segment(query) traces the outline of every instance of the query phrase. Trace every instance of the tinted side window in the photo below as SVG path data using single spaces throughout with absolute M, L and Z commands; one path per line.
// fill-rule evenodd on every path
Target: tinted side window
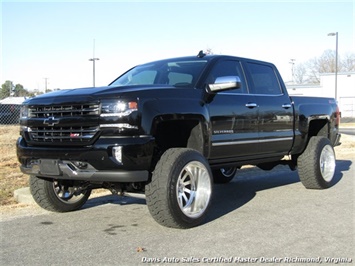
M 213 84 L 218 77 L 229 76 L 239 76 L 240 79 L 242 84 L 241 88 L 236 89 L 228 91 L 230 94 L 230 92 L 237 93 L 247 93 L 247 89 L 243 71 L 242 72 L 241 66 L 239 61 L 228 60 L 226 61 L 220 61 L 215 64 L 209 75 L 207 79 L 207 83 L 209 84 Z
M 251 79 L 251 93 L 254 94 L 266 94 L 277 95 L 282 94 L 282 92 L 277 78 L 275 74 L 274 70 L 271 66 L 253 63 L 247 63 Z

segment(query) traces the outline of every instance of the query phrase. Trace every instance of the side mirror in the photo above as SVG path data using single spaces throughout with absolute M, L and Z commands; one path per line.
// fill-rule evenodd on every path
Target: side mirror
M 214 93 L 227 90 L 241 88 L 241 81 L 239 77 L 240 76 L 223 76 L 217 78 L 214 84 L 208 84 L 207 87 L 207 92 L 210 93 Z

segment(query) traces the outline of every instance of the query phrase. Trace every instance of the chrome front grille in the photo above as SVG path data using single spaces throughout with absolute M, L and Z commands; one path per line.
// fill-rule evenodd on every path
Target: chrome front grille
M 91 115 L 99 115 L 100 109 L 100 105 L 96 103 L 91 104 L 80 104 L 62 105 L 40 106 L 29 106 L 29 118 L 37 118 L 58 117 L 79 117 Z
M 85 104 L 41 105 L 28 106 L 28 127 L 27 134 L 28 140 L 31 145 L 41 145 L 45 144 L 62 145 L 90 145 L 94 140 L 99 131 L 98 118 L 100 114 L 100 103 L 87 103 Z
M 99 130 L 99 126 L 79 126 L 75 127 L 33 127 L 29 128 L 28 132 L 32 141 L 39 143 L 49 143 L 66 144 L 75 143 L 84 145 L 90 142 L 95 135 Z

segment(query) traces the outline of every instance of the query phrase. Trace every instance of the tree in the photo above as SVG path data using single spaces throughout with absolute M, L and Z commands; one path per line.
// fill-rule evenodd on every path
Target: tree
M 343 72 L 346 72 L 355 71 L 355 54 L 349 54 L 349 53 L 345 55 L 341 61 L 341 63 L 340 67 Z
M 31 94 L 25 89 L 24 89 L 23 85 L 19 84 L 14 85 L 12 81 L 7 80 L 4 84 L 2 84 L 0 92 L 0 99 L 3 99 L 12 96 L 18 97 L 22 97 L 31 96 Z
M 2 83 L 0 94 L 0 99 L 3 99 L 9 97 L 11 95 L 13 87 L 13 85 L 12 81 L 7 80 L 3 85 Z
M 304 82 L 311 83 L 320 83 L 320 73 L 335 73 L 336 68 L 335 61 L 336 56 L 335 55 L 335 51 L 330 50 L 326 50 L 320 57 L 316 57 L 307 61 L 307 62 L 299 64 L 295 67 L 295 82 L 299 84 Z M 343 57 L 338 56 L 338 72 L 346 72 L 355 71 L 355 54 L 348 54 Z
M 214 53 L 212 49 L 213 48 L 208 48 L 210 47 L 206 48 L 205 54 L 208 55 L 213 55 Z
M 21 84 L 16 84 L 14 90 L 14 96 L 21 97 L 25 97 L 29 95 L 29 93 L 26 89 L 25 90 Z
M 335 73 L 336 66 L 335 63 L 335 54 L 336 53 L 331 50 L 327 50 L 323 52 L 323 54 L 319 57 L 314 58 L 310 60 L 309 60 L 307 64 L 309 69 L 310 74 L 309 77 L 309 81 L 312 83 L 319 83 L 320 81 L 320 73 Z
M 293 75 L 294 73 L 294 81 L 296 84 L 300 84 L 304 83 L 307 72 L 307 69 L 305 65 L 303 64 L 299 64 L 294 67 Z

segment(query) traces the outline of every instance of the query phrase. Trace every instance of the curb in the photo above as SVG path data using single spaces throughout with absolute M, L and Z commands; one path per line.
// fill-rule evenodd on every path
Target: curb
M 15 200 L 19 203 L 30 204 L 35 204 L 35 202 L 30 192 L 30 191 L 29 187 L 24 187 L 26 188 L 21 188 L 14 191 L 14 196 Z

